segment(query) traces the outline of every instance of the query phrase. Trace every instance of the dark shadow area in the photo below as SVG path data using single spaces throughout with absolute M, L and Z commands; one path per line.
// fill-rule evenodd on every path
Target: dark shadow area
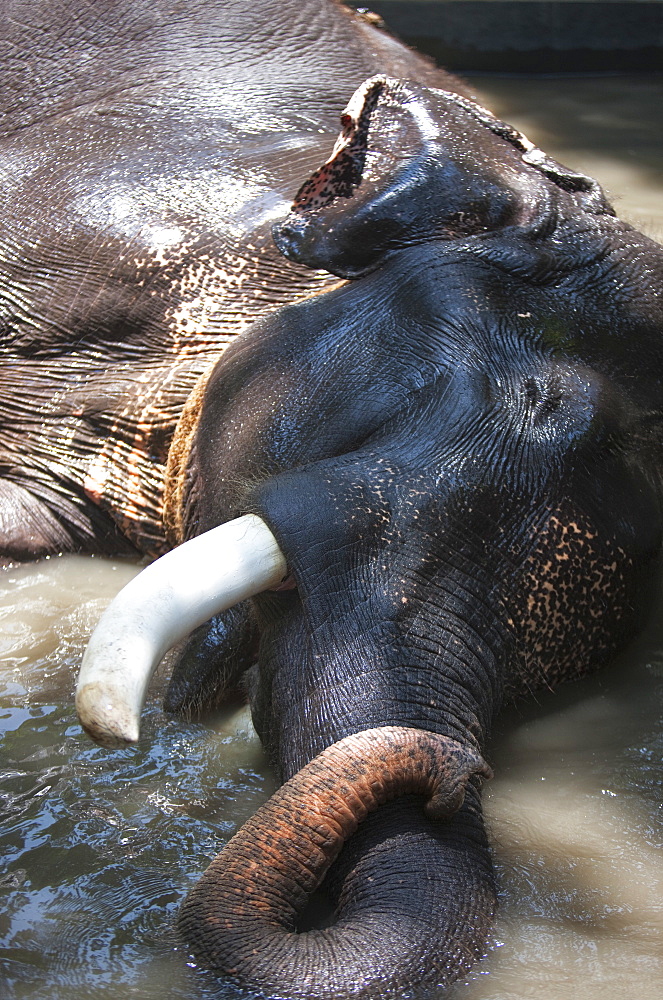
M 334 923 L 335 911 L 335 906 L 329 897 L 321 889 L 311 896 L 307 905 L 300 917 L 297 926 L 298 933 L 304 932 L 315 929 L 323 929 L 329 927 Z
M 642 0 L 508 0 L 375 0 L 370 9 L 383 18 L 388 28 L 450 69 L 461 73 L 470 71 L 553 72 L 650 72 L 663 70 L 663 3 Z

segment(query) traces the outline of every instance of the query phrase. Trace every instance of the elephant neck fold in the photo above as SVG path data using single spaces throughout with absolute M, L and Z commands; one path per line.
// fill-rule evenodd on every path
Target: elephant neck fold
M 163 520 L 167 542 L 173 547 L 186 541 L 186 510 L 191 481 L 189 473 L 191 453 L 194 445 L 202 408 L 204 403 L 207 385 L 219 358 L 215 358 L 201 375 L 186 401 L 176 426 L 168 454 L 165 476 L 163 511 Z

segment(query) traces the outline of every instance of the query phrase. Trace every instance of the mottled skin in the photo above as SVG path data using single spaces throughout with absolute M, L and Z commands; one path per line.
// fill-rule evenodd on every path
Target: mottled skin
M 198 401 L 200 417 L 176 472 L 184 531 L 192 535 L 245 512 L 260 513 L 277 537 L 290 566 L 291 586 L 220 617 L 193 637 L 172 679 L 168 705 L 181 710 L 219 702 L 252 662 L 249 680 L 254 723 L 286 780 L 326 748 L 362 730 L 396 726 L 439 734 L 474 755 L 483 753 L 496 714 L 506 698 L 586 672 L 606 662 L 634 634 L 645 612 L 661 545 L 661 421 L 663 358 L 663 249 L 616 218 L 598 185 L 550 160 L 512 129 L 455 95 L 381 79 L 369 82 L 351 102 L 334 156 L 304 185 L 288 217 L 274 228 L 277 245 L 291 258 L 351 280 L 262 320 L 226 352 Z M 434 823 L 410 797 L 382 808 L 362 826 L 332 867 L 326 883 L 339 908 L 336 927 L 289 939 L 278 951 L 258 925 L 236 929 L 237 896 L 259 882 L 260 850 L 251 835 L 229 846 L 186 908 L 183 925 L 196 955 L 256 987 L 289 997 L 384 996 L 452 981 L 484 947 L 494 901 L 476 785 L 470 781 L 463 806 L 446 821 Z M 210 947 L 202 913 L 223 871 L 215 944 Z
M 63 550 L 159 554 L 167 545 L 162 513 L 165 468 L 175 425 L 198 378 L 251 320 L 328 284 L 330 279 L 285 260 L 275 249 L 269 231 L 274 218 L 285 213 L 300 180 L 325 156 L 337 128 L 338 110 L 365 77 L 380 70 L 455 87 L 454 80 L 333 0 L 216 0 L 6 0 L 0 13 L 0 175 L 3 197 L 0 237 L 0 550 L 6 559 L 28 559 Z

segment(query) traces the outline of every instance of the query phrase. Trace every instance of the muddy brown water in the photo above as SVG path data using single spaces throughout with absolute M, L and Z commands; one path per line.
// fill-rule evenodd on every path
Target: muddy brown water
M 151 694 L 139 746 L 112 752 L 93 746 L 80 731 L 73 708 L 73 688 L 84 642 L 105 604 L 136 570 L 125 563 L 71 556 L 4 572 L 0 579 L 0 993 L 4 1000 L 180 1000 L 248 998 L 244 991 L 213 981 L 192 966 L 172 933 L 172 919 L 184 894 L 223 843 L 275 787 L 246 711 L 205 726 L 166 718 L 159 707 L 167 672 L 161 669 Z M 509 711 L 502 719 L 490 755 L 496 774 L 484 796 L 500 885 L 501 906 L 492 954 L 446 997 L 465 1000 L 659 1000 L 663 995 L 663 866 L 662 780 L 663 601 L 651 627 L 635 649 L 597 676 Z M 476 77 L 472 81 L 483 101 L 565 163 L 595 175 L 608 187 L 620 214 L 659 240 L 663 239 L 663 179 L 660 125 L 663 79 L 647 77 L 537 79 Z

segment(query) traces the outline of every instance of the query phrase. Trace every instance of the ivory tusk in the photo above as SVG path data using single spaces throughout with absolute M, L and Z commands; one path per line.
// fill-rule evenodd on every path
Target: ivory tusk
M 105 611 L 91 637 L 82 662 L 76 689 L 76 707 L 82 727 L 96 741 L 105 746 L 120 746 L 138 741 L 141 712 L 150 678 L 164 655 L 176 643 L 213 616 L 254 595 L 277 585 L 287 574 L 286 561 L 272 533 L 263 520 L 255 515 L 245 515 L 215 528 L 182 544 L 147 567 L 122 589 Z

